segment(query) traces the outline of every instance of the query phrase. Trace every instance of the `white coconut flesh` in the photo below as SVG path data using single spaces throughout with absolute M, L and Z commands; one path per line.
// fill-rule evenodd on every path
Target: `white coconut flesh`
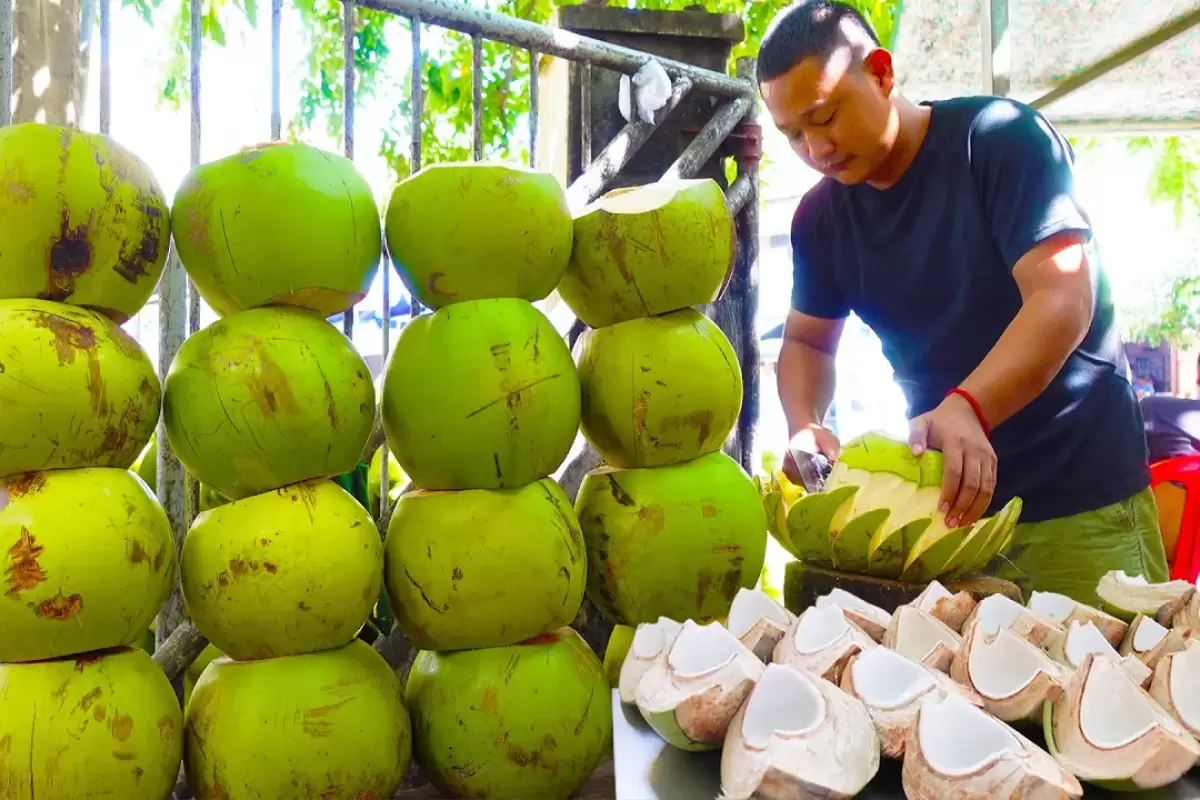
M 670 204 L 679 193 L 703 182 L 703 180 L 688 179 L 684 180 L 658 181 L 628 190 L 608 193 L 595 201 L 588 211 L 600 209 L 612 214 L 633 215 L 653 213 Z
M 835 588 L 827 594 L 817 598 L 815 604 L 819 608 L 825 608 L 831 605 L 840 606 L 846 613 L 847 617 L 857 624 L 877 641 L 891 621 L 891 614 L 881 608 L 859 598 L 855 595 L 840 588 Z
M 1122 571 L 1118 570 L 1109 572 L 1102 576 L 1097 585 L 1097 594 L 1104 603 L 1130 616 L 1139 613 L 1152 616 L 1164 605 L 1177 599 L 1196 587 L 1186 580 L 1176 580 L 1163 583 L 1151 584 L 1142 576 L 1131 576 Z
M 825 679 L 836 683 L 840 678 L 845 663 L 857 653 L 875 646 L 874 640 L 847 620 L 844 611 L 840 606 L 830 605 L 823 608 L 810 607 L 802 613 L 795 624 L 779 642 L 773 655 L 773 660 L 778 663 L 806 670 Z
M 991 595 L 981 601 L 965 627 L 977 627 L 985 634 L 992 635 L 1003 629 L 1009 629 L 1019 636 L 1044 649 L 1049 649 L 1060 644 L 1065 632 L 1062 627 L 1037 615 L 1029 609 L 1003 595 Z
M 978 772 L 1006 755 L 1020 755 L 1024 749 L 1014 733 L 1004 724 L 958 697 L 948 696 L 937 700 L 931 699 L 922 706 L 918 723 L 918 735 L 925 760 L 932 769 L 941 774 L 952 777 L 968 776 Z
M 739 648 L 735 646 L 737 640 L 730 637 L 728 631 L 716 624 L 702 625 L 686 624 L 668 654 L 667 661 L 675 676 L 684 680 L 701 678 L 713 675 L 734 662 L 739 654 Z
M 942 671 L 948 669 L 950 662 L 961 646 L 961 639 L 954 631 L 925 612 L 911 606 L 901 606 L 893 616 L 893 620 L 883 643 L 911 660 L 931 666 Z
M 792 624 L 794 618 L 783 606 L 761 591 L 743 588 L 739 590 L 732 603 L 727 619 L 727 629 L 763 660 L 767 660 L 775 646 Z
M 984 699 L 999 700 L 1010 698 L 1031 685 L 1039 674 L 1046 674 L 1057 679 L 1059 674 L 1057 666 L 1044 652 L 1007 630 L 1000 630 L 994 636 L 978 635 L 973 637 L 967 662 L 971 685 Z
M 1092 622 L 1114 646 L 1120 642 L 1127 628 L 1126 623 L 1102 611 L 1080 603 L 1067 596 L 1058 593 L 1033 591 L 1027 604 L 1028 609 L 1037 616 L 1066 628 L 1071 621 Z
M 1087 655 L 1092 654 L 1109 659 L 1119 664 L 1140 686 L 1150 679 L 1152 671 L 1134 657 L 1122 657 L 1092 623 L 1071 622 L 1062 646 L 1060 661 L 1073 669 L 1079 669 Z M 1059 655 L 1061 651 L 1055 650 L 1055 656 Z
M 1183 650 L 1167 655 L 1156 668 L 1151 693 L 1193 736 L 1200 735 L 1200 646 L 1192 645 Z
M 800 737 L 813 734 L 826 719 L 826 705 L 823 697 L 811 680 L 806 679 L 800 672 L 772 664 L 764 673 L 747 703 L 746 711 L 741 730 L 748 749 L 764 750 L 775 736 Z
M 1154 620 L 1144 616 L 1139 616 L 1131 626 L 1132 634 L 1130 641 L 1132 652 L 1141 654 L 1148 652 L 1157 646 L 1169 634 L 1169 629 L 1161 625 Z
M 840 606 L 828 606 L 823 608 L 815 607 L 806 610 L 797 621 L 792 639 L 792 647 L 795 653 L 802 655 L 811 655 L 822 651 L 835 645 L 841 640 L 850 636 L 852 629 Z
M 907 706 L 925 694 L 937 688 L 938 683 L 928 669 L 922 667 L 895 651 L 885 648 L 874 648 L 859 655 L 849 666 L 855 694 L 869 707 L 884 710 L 894 710 Z
M 632 704 L 636 702 L 638 685 L 645 674 L 657 659 L 664 657 L 682 628 L 680 623 L 665 617 L 661 617 L 654 623 L 642 623 L 637 628 L 620 672 L 618 687 L 622 702 Z
M 937 512 L 941 489 L 938 485 L 922 487 L 891 472 L 866 470 L 847 467 L 844 463 L 837 463 L 825 482 L 825 492 L 844 486 L 857 486 L 858 490 L 850 501 L 842 506 L 831 525 L 832 530 L 840 530 L 846 522 L 871 511 L 887 508 L 891 513 L 874 537 L 875 541 L 880 541 L 903 526 L 920 519 L 930 519 L 931 523 L 922 536 L 932 533 L 938 538 L 950 529 L 945 525 L 944 515 Z

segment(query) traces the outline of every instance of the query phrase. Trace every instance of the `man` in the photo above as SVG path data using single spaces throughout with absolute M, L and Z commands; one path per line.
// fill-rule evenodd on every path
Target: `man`
M 1150 463 L 1181 457 L 1200 457 L 1200 400 L 1162 395 L 1150 395 L 1139 400 L 1143 418 Z
M 992 570 L 1023 588 L 1064 592 L 1083 602 L 1095 602 L 1094 585 L 1103 572 L 1118 568 L 1156 582 L 1168 578 L 1149 479 L 1142 422 L 1128 378 L 1107 281 L 1089 260 L 1091 225 L 1074 192 L 1071 148 L 1037 112 L 1015 101 L 977 96 L 915 105 L 897 91 L 892 60 L 860 13 L 837 1 L 801 0 L 774 19 L 758 55 L 758 80 L 767 109 L 800 158 L 825 176 L 799 203 L 793 222 L 794 290 L 778 366 L 780 396 L 790 428 L 789 454 L 838 455 L 839 441 L 821 424 L 834 392 L 834 356 L 846 316 L 853 310 L 877 333 L 910 406 L 912 451 L 941 450 L 946 464 L 940 505 L 951 526 L 968 525 L 1018 495 L 1024 500 L 1022 522 L 1006 559 L 998 559 Z M 785 467 L 796 476 L 797 462 L 789 456 Z

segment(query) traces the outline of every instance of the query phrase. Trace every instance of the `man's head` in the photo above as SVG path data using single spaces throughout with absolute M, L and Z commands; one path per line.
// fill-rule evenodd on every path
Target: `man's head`
M 777 127 L 788 137 L 796 153 L 813 168 L 841 182 L 851 184 L 865 180 L 885 161 L 894 144 L 900 121 L 892 101 L 894 78 L 890 53 L 881 48 L 873 29 L 860 13 L 848 5 L 830 0 L 799 0 L 776 16 L 764 37 L 758 54 L 757 73 L 764 101 Z

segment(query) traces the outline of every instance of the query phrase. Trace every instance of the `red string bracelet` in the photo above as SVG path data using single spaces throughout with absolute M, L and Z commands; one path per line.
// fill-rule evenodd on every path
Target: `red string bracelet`
M 960 387 L 955 387 L 950 390 L 946 396 L 957 395 L 965 399 L 971 407 L 984 432 L 986 437 L 990 438 L 992 430 L 980 404 L 968 391 Z

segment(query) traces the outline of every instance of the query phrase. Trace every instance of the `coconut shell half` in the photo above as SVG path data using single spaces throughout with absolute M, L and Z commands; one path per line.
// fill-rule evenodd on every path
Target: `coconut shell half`
M 839 681 L 846 663 L 861 651 L 878 646 L 869 636 L 850 622 L 840 606 L 831 605 L 823 608 L 813 607 L 805 611 L 779 642 L 773 654 L 773 662 L 801 669 L 835 683 Z

